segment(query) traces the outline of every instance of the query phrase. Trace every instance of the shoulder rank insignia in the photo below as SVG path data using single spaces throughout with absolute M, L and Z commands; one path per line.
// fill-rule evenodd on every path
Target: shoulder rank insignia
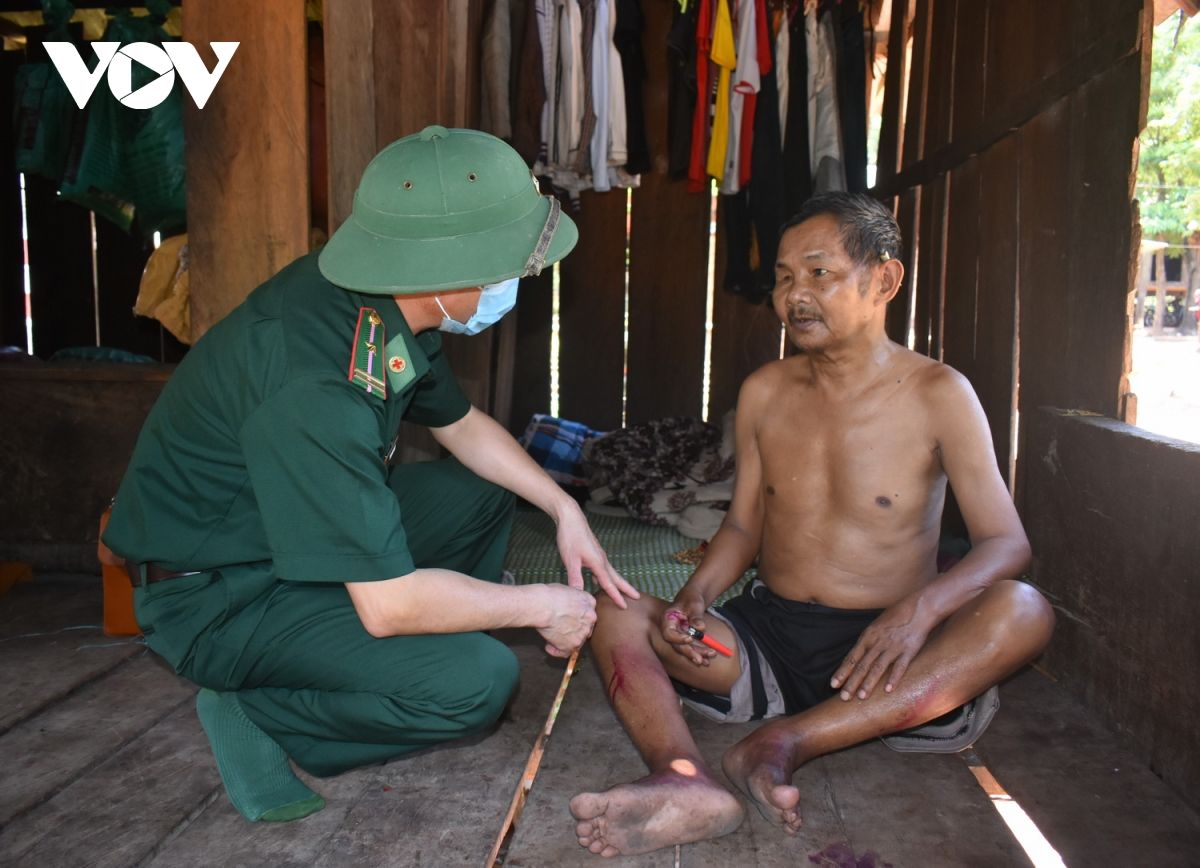
M 348 380 L 363 387 L 368 394 L 373 394 L 385 400 L 387 396 L 387 388 L 383 356 L 379 349 L 386 344 L 385 326 L 375 309 L 364 307 L 359 309 L 359 315 L 354 337 Z

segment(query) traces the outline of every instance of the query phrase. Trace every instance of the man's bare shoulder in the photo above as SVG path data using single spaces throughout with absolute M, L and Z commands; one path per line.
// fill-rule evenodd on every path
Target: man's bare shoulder
M 932 425 L 931 435 L 940 443 L 953 430 L 987 431 L 987 425 L 980 402 L 969 380 L 961 373 L 952 367 L 936 360 L 921 356 L 922 361 L 913 369 L 914 392 L 926 411 L 926 417 Z
M 800 374 L 802 357 L 796 356 L 770 362 L 757 369 L 744 380 L 740 392 L 739 402 L 746 409 L 751 409 L 769 401 L 778 390 L 794 382 Z
M 974 390 L 967 378 L 953 367 L 931 358 L 905 350 L 916 358 L 912 363 L 912 374 L 915 386 L 922 397 L 930 403 L 932 408 L 952 409 L 957 406 L 961 407 L 964 402 L 971 404 L 977 403 Z

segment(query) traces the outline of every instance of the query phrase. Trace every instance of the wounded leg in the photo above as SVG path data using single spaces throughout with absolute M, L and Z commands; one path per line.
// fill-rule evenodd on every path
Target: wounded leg
M 985 691 L 1035 657 L 1049 641 L 1054 619 L 1050 606 L 1032 587 L 1016 582 L 997 583 L 952 616 L 919 653 L 897 687 L 889 694 L 879 687 L 866 700 L 833 698 L 793 716 L 772 721 L 729 749 L 722 761 L 728 777 L 755 803 L 763 815 L 793 835 L 799 826 L 781 806 L 782 797 L 790 798 L 790 781 L 795 769 L 814 757 L 931 721 Z
M 711 681 L 721 693 L 720 685 L 737 668 L 695 667 L 666 647 L 656 650 L 657 624 L 666 603 L 648 598 L 631 602 L 624 612 L 600 598 L 600 617 L 592 642 L 592 650 L 615 711 L 650 770 L 648 777 L 601 792 L 578 794 L 570 803 L 580 844 L 592 852 L 605 856 L 640 854 L 666 846 L 718 837 L 735 830 L 745 814 L 737 798 L 722 786 L 702 758 L 684 720 L 661 653 L 677 657 L 679 662 L 665 658 L 671 668 L 690 666 L 689 681 Z

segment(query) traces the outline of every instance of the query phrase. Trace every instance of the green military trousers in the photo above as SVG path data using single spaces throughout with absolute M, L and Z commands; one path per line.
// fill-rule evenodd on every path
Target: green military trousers
M 226 567 L 141 587 L 135 593 L 136 613 L 149 645 L 186 678 L 217 691 L 234 691 L 247 716 L 274 738 L 301 768 L 324 777 L 484 730 L 499 717 L 517 684 L 517 661 L 507 646 L 481 633 L 372 638 L 363 628 L 343 583 L 286 582 L 273 575 L 270 561 Z M 389 481 L 398 498 L 411 553 L 417 567 L 441 567 L 493 582 L 499 580 L 509 539 L 514 499 L 510 493 L 479 478 L 454 460 L 396 466 Z

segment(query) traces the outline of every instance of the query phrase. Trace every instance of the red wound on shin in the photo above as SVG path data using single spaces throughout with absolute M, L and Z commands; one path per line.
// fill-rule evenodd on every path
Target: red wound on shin
M 613 671 L 608 683 L 608 697 L 611 704 L 615 704 L 617 695 L 626 693 L 627 689 L 626 685 L 624 669 L 617 653 L 615 651 L 611 656 Z

